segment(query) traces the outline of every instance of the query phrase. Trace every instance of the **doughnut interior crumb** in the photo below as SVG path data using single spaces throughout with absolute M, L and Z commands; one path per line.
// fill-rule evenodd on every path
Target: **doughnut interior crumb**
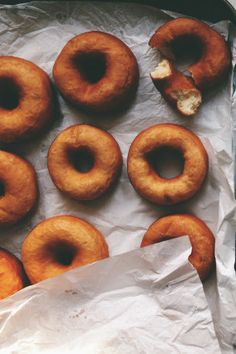
M 176 100 L 176 104 L 179 111 L 183 114 L 187 116 L 190 116 L 196 113 L 202 101 L 201 94 L 196 90 L 192 90 L 187 89 L 183 90 L 180 90 L 174 91 L 170 93 L 171 97 Z
M 169 61 L 167 60 L 162 60 L 157 66 L 150 74 L 151 78 L 154 80 L 167 78 L 171 76 L 172 72 Z

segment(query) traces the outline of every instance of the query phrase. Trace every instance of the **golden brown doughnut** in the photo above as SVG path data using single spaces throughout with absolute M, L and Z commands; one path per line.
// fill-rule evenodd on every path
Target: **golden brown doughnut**
M 188 259 L 196 269 L 202 281 L 203 281 L 208 277 L 214 266 L 214 248 L 215 240 L 212 233 L 203 221 L 195 216 L 186 214 L 179 214 L 163 217 L 157 220 L 150 226 L 145 234 L 140 247 L 142 247 L 167 240 L 173 238 L 188 235 L 192 246 L 192 252 Z
M 67 215 L 53 217 L 43 221 L 36 226 L 27 236 L 23 243 L 22 250 L 22 260 L 26 273 L 32 284 L 53 277 L 70 270 L 105 258 L 109 256 L 108 247 L 105 240 L 102 235 L 97 229 L 87 222 L 79 218 Z
M 83 124 L 79 124 L 70 127 L 61 132 L 56 138 L 49 149 L 48 158 L 48 167 L 51 177 L 57 188 L 71 197 L 80 200 L 92 200 L 99 197 L 103 194 L 113 185 L 117 178 L 121 169 L 122 163 L 122 156 L 119 146 L 114 138 L 109 133 L 90 125 Z M 84 161 L 86 166 L 86 170 L 83 170 Z
M 120 108 L 129 101 L 136 91 L 139 77 L 139 73 L 137 61 L 133 53 L 124 42 L 110 34 L 102 32 L 93 31 L 81 34 L 71 39 L 65 46 L 57 58 L 53 68 L 53 74 L 55 82 L 62 95 L 71 103 L 84 109 L 91 112 L 105 112 Z
M 49 78 L 43 70 L 31 62 L 24 59 L 11 56 L 0 56 L 0 141 L 8 143 L 15 142 L 31 137 L 40 131 L 50 122 L 53 117 L 53 96 Z
M 148 200 L 158 204 L 175 204 L 188 199 L 194 195 L 200 188 L 207 174 L 208 168 L 208 155 L 203 145 L 198 137 L 194 133 L 187 129 L 178 125 L 172 124 L 159 124 L 146 129 L 139 133 L 130 146 L 128 157 L 128 175 L 131 182 L 136 191 L 142 196 Z M 181 153 L 184 161 L 183 172 L 175 178 L 162 178 L 155 170 L 150 160 L 151 154 L 155 154 L 163 148 L 170 148 Z
M 175 54 L 172 49 L 174 44 L 178 41 L 182 40 L 195 41 L 197 46 L 200 47 L 201 54 L 198 60 L 193 64 L 188 67 L 188 69 L 196 86 L 200 89 L 211 87 L 218 83 L 230 69 L 230 52 L 226 42 L 222 36 L 208 25 L 198 20 L 189 18 L 177 18 L 167 22 L 157 29 L 151 38 L 148 44 L 153 48 L 157 48 L 166 57 L 173 60 L 175 59 Z
M 2 248 L 0 248 L 0 299 L 3 299 L 13 294 L 22 289 L 25 285 L 25 276 L 21 262 L 12 254 L 6 250 Z
M 38 188 L 36 174 L 34 169 L 30 163 L 17 155 L 4 151 L 0 151 L 0 226 L 14 224 L 28 214 L 32 210 L 36 203 L 38 196 Z
M 173 66 L 171 62 L 165 59 L 166 60 L 161 61 L 154 71 L 150 73 L 151 78 L 154 84 L 166 100 L 170 102 L 182 115 L 186 116 L 190 116 L 195 115 L 202 101 L 201 93 L 196 87 L 193 83 L 191 79 L 185 76 L 178 70 Z

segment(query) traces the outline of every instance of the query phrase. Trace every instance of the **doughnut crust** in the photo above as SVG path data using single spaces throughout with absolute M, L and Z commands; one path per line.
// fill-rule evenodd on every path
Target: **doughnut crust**
M 34 169 L 30 163 L 17 155 L 4 151 L 0 151 L 0 226 L 14 224 L 25 216 L 32 210 L 36 203 L 38 198 L 38 188 L 36 174 Z
M 187 18 L 178 18 L 169 21 L 157 29 L 151 38 L 149 44 L 152 48 L 156 48 L 166 57 L 173 60 L 175 59 L 175 55 L 172 49 L 173 47 L 173 43 L 180 39 L 186 38 L 196 42 L 201 49 L 201 54 L 199 59 L 193 64 L 188 67 L 188 69 L 196 86 L 200 89 L 206 89 L 213 86 L 223 79 L 230 69 L 230 51 L 223 37 L 209 26 L 199 20 Z
M 159 124 L 146 129 L 139 133 L 130 146 L 128 157 L 128 175 L 131 182 L 136 191 L 143 197 L 148 200 L 155 203 L 165 205 L 172 205 L 186 200 L 193 196 L 200 188 L 207 174 L 208 168 L 208 155 L 203 145 L 198 137 L 191 131 L 181 126 L 173 124 Z M 155 170 L 147 157 L 152 153 L 163 147 L 172 148 L 182 154 L 184 162 L 183 172 L 175 178 L 162 178 Z
M 48 158 L 48 167 L 52 180 L 59 190 L 73 198 L 79 200 L 92 200 L 101 196 L 114 184 L 118 177 L 122 166 L 122 155 L 118 144 L 114 138 L 108 133 L 91 125 L 79 124 L 70 127 L 61 132 L 56 138 L 49 149 Z M 82 172 L 76 168 L 71 159 L 72 153 L 75 156 L 82 151 L 91 155 L 94 161 L 90 169 L 86 172 Z
M 12 254 L 6 250 L 0 247 L 0 300 L 12 295 L 23 288 L 25 285 L 25 276 L 21 262 Z
M 49 78 L 47 74 L 40 68 L 28 60 L 11 56 L 0 56 L 0 141 L 7 143 L 16 142 L 30 138 L 43 129 L 53 119 L 53 95 Z
M 87 222 L 79 218 L 67 215 L 53 217 L 45 220 L 40 223 L 31 231 L 23 242 L 22 251 L 22 260 L 26 273 L 32 284 L 56 276 L 72 269 L 78 267 L 103 259 L 109 256 L 108 247 L 105 240 L 102 235 L 97 229 Z
M 90 112 L 99 113 L 121 108 L 128 103 L 136 91 L 139 77 L 139 73 L 137 61 L 133 53 L 124 42 L 112 35 L 104 32 L 93 31 L 80 34 L 69 41 L 62 50 L 55 62 L 53 69 L 53 74 L 55 82 L 59 90 L 66 100 L 71 103 Z
M 141 245 L 143 247 L 173 238 L 188 235 L 192 246 L 192 251 L 189 260 L 196 269 L 202 281 L 204 281 L 210 274 L 215 265 L 214 250 L 215 240 L 212 233 L 203 221 L 195 216 L 186 214 L 177 214 L 160 218 L 151 225 L 144 236 Z

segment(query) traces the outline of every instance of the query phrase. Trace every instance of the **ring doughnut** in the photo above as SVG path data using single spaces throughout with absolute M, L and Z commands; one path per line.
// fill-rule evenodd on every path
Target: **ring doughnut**
M 173 50 L 173 45 L 178 41 L 182 40 L 195 41 L 196 45 L 200 48 L 201 54 L 198 60 L 193 64 L 188 67 L 188 69 L 196 86 L 200 89 L 205 89 L 213 86 L 221 80 L 230 69 L 230 52 L 226 42 L 222 36 L 208 25 L 196 19 L 184 18 L 177 18 L 167 22 L 157 29 L 157 30 L 150 39 L 149 44 L 152 48 L 156 48 L 166 57 L 173 60 L 175 59 L 175 54 Z
M 26 273 L 32 284 L 56 276 L 72 269 L 78 267 L 103 259 L 109 256 L 108 247 L 102 235 L 97 229 L 87 222 L 79 218 L 67 215 L 57 216 L 45 220 L 38 224 L 28 235 L 23 242 L 22 251 L 22 260 Z
M 25 276 L 21 262 L 12 254 L 6 250 L 0 247 L 0 299 L 3 299 L 13 294 L 22 289 L 25 285 Z
M 208 168 L 208 155 L 203 145 L 198 137 L 194 133 L 187 129 L 178 125 L 172 124 L 159 124 L 146 129 L 139 133 L 132 143 L 129 150 L 128 157 L 128 175 L 131 182 L 136 191 L 143 197 L 152 202 L 164 205 L 172 205 L 186 200 L 193 196 L 200 188 L 207 174 Z M 183 170 L 177 177 L 169 178 L 162 178 L 155 169 L 150 158 L 154 153 L 155 160 L 157 153 L 164 148 L 168 148 L 180 153 L 183 159 Z
M 53 74 L 55 82 L 59 90 L 67 101 L 88 111 L 97 113 L 110 111 L 114 109 L 120 108 L 128 103 L 136 91 L 139 77 L 139 73 L 137 61 L 133 53 L 124 42 L 112 35 L 107 33 L 94 31 L 80 34 L 69 41 L 62 50 L 55 62 L 53 69 Z
M 122 156 L 119 146 L 116 141 L 109 133 L 90 125 L 83 124 L 79 124 L 70 127 L 61 132 L 56 138 L 49 149 L 48 158 L 48 168 L 52 179 L 57 188 L 74 199 L 81 200 L 92 200 L 98 198 L 103 194 L 114 184 L 118 177 L 122 164 Z
M 53 95 L 49 78 L 47 74 L 40 68 L 31 62 L 24 59 L 11 56 L 0 56 L 0 141 L 7 143 L 17 142 L 25 139 L 29 139 L 44 128 L 53 119 Z
M 142 240 L 141 247 L 143 247 L 177 237 L 188 235 L 192 246 L 192 252 L 189 258 L 189 260 L 198 272 L 201 279 L 203 281 L 209 276 L 214 266 L 214 248 L 215 240 L 212 233 L 203 221 L 195 216 L 186 214 L 177 214 L 160 218 L 153 223 L 148 229 Z
M 0 225 L 2 226 L 14 224 L 28 214 L 34 207 L 38 198 L 38 188 L 36 174 L 34 169 L 30 163 L 17 155 L 4 151 L 0 151 Z

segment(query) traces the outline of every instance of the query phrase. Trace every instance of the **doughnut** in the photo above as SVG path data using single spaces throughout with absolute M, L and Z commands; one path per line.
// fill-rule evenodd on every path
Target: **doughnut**
M 103 259 L 109 256 L 108 247 L 102 235 L 97 229 L 87 222 L 79 218 L 67 215 L 62 215 L 49 218 L 38 224 L 28 235 L 23 242 L 22 249 L 22 260 L 26 273 L 32 284 L 36 283 L 49 278 L 56 276 L 72 269 L 78 267 Z
M 38 196 L 38 187 L 35 170 L 29 162 L 14 154 L 4 151 L 0 151 L 0 226 L 2 226 L 14 224 L 31 212 L 37 202 Z
M 158 124 L 146 129 L 139 133 L 132 143 L 129 150 L 128 157 L 128 175 L 131 182 L 136 191 L 143 197 L 151 202 L 163 205 L 172 205 L 186 200 L 193 196 L 201 187 L 208 171 L 208 155 L 203 145 L 200 140 L 194 133 L 187 129 L 178 125 L 172 124 Z M 183 167 L 182 171 L 178 176 L 171 178 L 165 178 L 159 175 L 153 163 L 153 158 L 157 163 L 161 160 L 161 156 L 157 157 L 162 151 L 162 149 L 169 149 L 180 154 L 183 160 Z
M 202 96 L 200 91 L 196 87 L 193 83 L 191 79 L 185 76 L 178 70 L 173 66 L 171 62 L 166 59 L 161 61 L 154 71 L 150 73 L 151 78 L 155 86 L 160 92 L 166 100 L 174 106 L 182 115 L 187 116 L 191 116 L 196 114 L 202 101 Z
M 13 294 L 22 289 L 25 285 L 25 276 L 21 262 L 12 254 L 6 250 L 0 247 L 0 298 L 1 300 Z
M 109 133 L 90 125 L 83 124 L 80 124 L 69 127 L 60 133 L 53 142 L 49 150 L 48 157 L 48 169 L 54 183 L 59 190 L 71 197 L 78 200 L 92 200 L 97 198 L 104 194 L 115 182 L 120 174 L 122 163 L 122 156 L 119 146 L 116 141 Z
M 164 97 L 168 101 L 172 104 L 176 105 L 177 110 L 185 116 L 189 116 L 195 114 L 201 102 L 201 94 L 198 89 L 202 91 L 213 87 L 225 78 L 230 69 L 231 55 L 227 43 L 221 35 L 206 24 L 198 20 L 187 18 L 177 18 L 167 22 L 157 29 L 150 39 L 149 44 L 152 48 L 157 48 L 165 58 L 174 61 L 180 50 L 186 51 L 187 47 L 191 53 L 192 49 L 198 52 L 195 62 L 187 68 L 191 78 L 187 78 L 180 72 L 169 62 L 164 60 L 157 67 L 150 75 L 156 87 Z
M 149 44 L 152 48 L 156 48 L 166 57 L 173 60 L 175 59 L 175 54 L 173 48 L 177 41 L 184 41 L 188 44 L 193 41 L 199 49 L 200 55 L 196 62 L 188 67 L 188 69 L 196 86 L 200 89 L 205 89 L 213 86 L 220 81 L 230 69 L 230 52 L 226 42 L 222 36 L 208 25 L 196 19 L 184 18 L 177 18 L 167 22 L 157 29 L 157 30 L 150 39 Z
M 204 222 L 195 216 L 186 214 L 178 214 L 174 215 L 166 216 L 157 220 L 150 226 L 145 234 L 141 243 L 141 247 L 143 247 L 173 238 L 188 235 L 192 246 L 192 251 L 189 260 L 197 271 L 202 281 L 206 280 L 214 267 L 215 262 L 214 253 L 214 248 L 215 240 L 212 233 Z
M 61 51 L 55 62 L 53 69 L 53 76 L 56 84 L 59 90 L 66 100 L 72 104 L 89 112 L 96 113 L 101 113 L 119 109 L 128 103 L 135 93 L 138 85 L 139 71 L 137 61 L 133 53 L 124 42 L 112 35 L 104 32 L 93 31 L 80 34 L 70 40 Z
M 48 125 L 53 116 L 53 95 L 49 78 L 43 70 L 28 60 L 11 56 L 0 56 L 0 142 L 9 143 L 17 142 L 22 140 L 29 139 Z

